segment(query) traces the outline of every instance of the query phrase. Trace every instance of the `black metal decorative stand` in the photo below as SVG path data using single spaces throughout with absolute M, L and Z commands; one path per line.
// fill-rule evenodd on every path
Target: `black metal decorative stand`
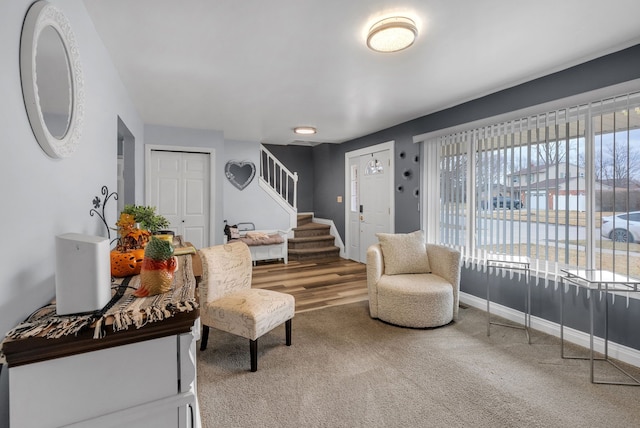
M 101 192 L 104 197 L 104 202 L 102 202 L 99 196 L 95 196 L 92 202 L 94 207 L 90 211 L 91 216 L 97 215 L 102 221 L 104 225 L 107 230 L 108 238 L 111 243 L 111 228 L 109 228 L 105 215 L 105 209 L 108 201 L 112 197 L 116 200 L 118 200 L 118 196 L 117 192 L 113 192 L 109 193 L 107 186 L 102 186 Z M 97 210 L 101 208 L 101 213 Z

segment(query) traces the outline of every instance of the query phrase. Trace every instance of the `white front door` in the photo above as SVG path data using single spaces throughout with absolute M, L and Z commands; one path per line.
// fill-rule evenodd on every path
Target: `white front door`
M 169 229 L 177 235 L 182 235 L 185 241 L 192 243 L 196 248 L 203 248 L 209 246 L 210 211 L 210 158 L 209 154 L 201 153 L 155 150 L 151 150 L 148 175 L 150 181 L 149 186 L 148 204 L 157 207 L 157 212 L 167 218 L 170 223 Z
M 389 194 L 389 169 L 390 163 L 389 150 L 360 156 L 360 217 L 359 262 L 366 263 L 366 252 L 369 246 L 378 242 L 376 233 L 383 232 L 390 232 L 390 218 L 391 210 Z
M 389 142 L 352 152 L 346 154 L 346 181 L 345 186 L 347 203 L 345 208 L 346 226 L 345 234 L 347 241 L 346 245 L 348 258 L 359 262 L 366 263 L 366 251 L 370 245 L 378 242 L 376 233 L 383 232 L 392 233 L 394 229 L 393 222 L 394 215 L 393 198 L 393 167 L 391 163 L 393 148 L 393 143 Z
M 359 174 L 360 176 L 360 156 L 355 156 L 348 159 L 348 174 L 346 178 L 348 182 L 347 203 L 348 215 L 347 213 L 346 236 L 347 258 L 358 261 L 360 261 L 360 197 L 359 193 L 360 185 Z

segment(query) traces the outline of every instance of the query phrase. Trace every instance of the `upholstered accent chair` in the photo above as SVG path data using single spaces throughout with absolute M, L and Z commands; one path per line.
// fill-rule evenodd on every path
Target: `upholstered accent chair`
M 251 288 L 252 268 L 252 260 L 250 251 L 247 245 L 239 240 L 231 243 L 204 248 L 199 251 L 203 267 L 202 279 L 199 285 L 200 315 L 203 327 L 200 351 L 206 350 L 208 340 L 209 328 L 211 327 L 249 339 L 250 349 L 251 372 L 257 371 L 258 345 L 258 338 L 285 322 L 286 345 L 291 346 L 292 319 L 295 311 L 295 299 L 292 295 L 268 290 Z
M 370 314 L 372 318 L 376 318 L 396 325 L 416 328 L 435 327 L 445 325 L 458 318 L 460 267 L 461 256 L 459 252 L 444 246 L 432 244 L 426 244 L 422 230 L 407 234 L 377 234 L 380 243 L 371 245 L 367 251 L 367 278 Z

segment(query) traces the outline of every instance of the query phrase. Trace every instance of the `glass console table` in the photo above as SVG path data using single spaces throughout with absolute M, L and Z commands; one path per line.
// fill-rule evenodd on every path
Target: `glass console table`
M 562 269 L 561 284 L 561 304 L 560 321 L 561 357 L 565 359 L 575 359 L 590 360 L 590 382 L 596 384 L 611 384 L 640 386 L 640 381 L 628 373 L 609 358 L 608 353 L 608 294 L 619 292 L 639 292 L 640 280 L 627 275 L 617 274 L 608 271 L 595 269 Z M 564 299 L 565 292 L 564 287 L 565 283 L 571 283 L 577 287 L 584 288 L 593 292 L 599 291 L 604 293 L 605 308 L 604 323 L 604 357 L 594 357 L 594 327 L 595 295 L 589 296 L 590 340 L 589 357 L 575 356 L 567 356 L 564 352 Z M 596 360 L 606 361 L 633 381 L 630 382 L 622 382 L 599 380 L 594 380 L 594 364 Z
M 530 336 L 531 316 L 531 299 L 530 276 L 530 262 L 528 257 L 520 256 L 515 256 L 503 254 L 489 254 L 486 259 L 486 264 L 487 268 L 486 279 L 487 325 L 487 336 L 490 336 L 490 328 L 492 324 L 513 328 L 517 328 L 524 329 L 529 345 L 531 342 Z M 492 267 L 499 269 L 506 269 L 512 271 L 520 271 L 524 272 L 526 284 L 524 324 L 522 326 L 491 321 L 490 302 L 490 286 L 491 282 L 489 276 L 489 268 Z

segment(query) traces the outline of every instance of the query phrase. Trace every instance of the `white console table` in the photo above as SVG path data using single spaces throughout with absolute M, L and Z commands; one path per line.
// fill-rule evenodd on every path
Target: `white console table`
M 76 335 L 68 335 L 53 339 L 39 336 L 4 341 L 3 348 L 8 366 L 9 382 L 9 414 L 11 428 L 54 427 L 173 427 L 188 428 L 200 426 L 196 381 L 196 341 L 199 336 L 199 311 L 195 309 L 178 312 L 160 321 L 150 322 L 139 328 L 131 327 L 118 331 L 113 331 L 107 327 L 107 335 L 98 339 L 94 338 L 94 330 L 90 328 Z M 194 255 L 193 271 L 202 269 L 198 258 Z

